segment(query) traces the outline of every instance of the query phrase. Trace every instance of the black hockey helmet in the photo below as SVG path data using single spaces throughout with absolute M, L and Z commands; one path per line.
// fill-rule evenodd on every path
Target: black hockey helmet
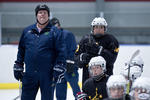
M 52 25 L 58 24 L 60 27 L 60 23 L 59 20 L 55 17 L 51 19 L 50 22 Z
M 48 13 L 48 17 L 50 14 L 50 10 L 48 6 L 44 4 L 42 5 L 37 5 L 35 9 L 35 15 L 37 16 L 38 11 L 42 10 L 46 10 Z

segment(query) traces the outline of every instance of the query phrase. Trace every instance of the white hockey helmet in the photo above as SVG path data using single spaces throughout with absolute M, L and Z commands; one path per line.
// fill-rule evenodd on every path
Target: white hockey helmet
M 140 77 L 143 71 L 144 62 L 142 58 L 140 57 L 142 56 L 138 56 L 132 60 L 130 64 L 130 74 L 129 78 L 133 81 L 137 78 Z M 121 74 L 125 76 L 126 78 L 128 76 L 129 62 L 128 60 L 127 64 L 126 62 L 123 70 Z
M 96 19 L 95 17 L 91 23 L 92 28 L 91 31 L 93 34 L 93 27 L 96 26 L 104 26 L 105 28 L 105 32 L 107 29 L 107 25 L 108 25 L 105 19 L 101 17 L 96 17 Z
M 117 96 L 118 100 L 119 98 L 123 98 L 124 95 L 126 91 L 126 88 L 127 82 L 124 76 L 120 75 L 111 75 L 108 80 L 106 84 L 107 86 L 107 90 L 109 98 L 113 98 L 115 97 L 112 97 L 112 95 L 110 91 L 110 89 L 115 89 L 113 88 L 118 89 L 123 89 L 123 91 L 122 96 L 118 97 Z M 116 99 L 117 98 L 115 98 L 115 99 Z
M 127 83 L 126 79 L 121 75 L 111 75 L 108 80 L 106 84 L 107 86 L 107 88 L 118 87 L 124 87 L 124 89 Z
M 94 26 L 103 26 L 107 27 L 108 24 L 107 23 L 105 19 L 101 17 L 98 17 L 94 18 L 94 19 L 91 24 L 92 28 Z
M 150 78 L 145 77 L 141 77 L 137 79 L 136 79 L 133 84 L 132 87 L 133 95 L 136 90 L 138 92 L 138 96 L 139 100 L 150 100 Z
M 142 69 L 138 66 L 134 66 L 130 67 L 130 72 L 129 76 L 130 74 L 129 78 L 133 81 L 139 77 L 140 77 L 142 73 Z M 124 66 L 126 67 L 124 68 L 121 74 L 126 77 L 128 77 L 128 66 Z
M 132 60 L 130 66 L 137 66 L 141 67 L 142 71 L 143 71 L 144 62 L 142 58 L 140 57 L 142 56 L 138 56 Z M 130 63 L 128 62 L 124 64 L 126 65 L 126 66 Z
M 144 77 L 138 77 L 140 78 L 136 79 L 132 86 L 133 90 L 135 88 L 141 88 L 145 89 L 150 90 L 150 78 Z M 150 92 L 150 91 L 149 90 L 149 92 Z
M 90 73 L 91 68 L 94 66 L 100 65 L 100 66 L 104 72 L 105 70 L 106 72 L 106 63 L 105 59 L 101 56 L 97 56 L 92 58 L 91 59 L 88 65 L 90 66 L 88 68 Z

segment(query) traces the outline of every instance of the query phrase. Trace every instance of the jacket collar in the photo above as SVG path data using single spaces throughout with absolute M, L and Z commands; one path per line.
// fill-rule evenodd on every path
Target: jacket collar
M 50 21 L 47 26 L 45 28 L 44 27 L 40 33 L 38 31 L 38 29 L 36 25 L 38 24 L 36 23 L 34 24 L 32 29 L 30 29 L 34 32 L 32 33 L 39 34 L 41 34 L 45 32 L 50 31 L 50 30 L 52 26 L 50 23 Z

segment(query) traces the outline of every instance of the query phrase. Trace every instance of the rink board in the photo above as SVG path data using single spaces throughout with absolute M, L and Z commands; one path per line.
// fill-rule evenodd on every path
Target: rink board
M 0 79 L 0 89 L 15 89 L 19 87 L 18 82 L 14 79 L 13 72 L 13 66 L 15 59 L 16 61 L 17 51 L 17 47 L 19 46 L 15 45 L 2 45 L 0 48 L 0 74 L 1 72 Z M 140 50 L 140 54 L 144 61 L 144 70 L 142 76 L 150 77 L 149 71 L 150 69 L 149 64 L 150 66 L 150 60 L 149 62 L 150 56 L 149 52 L 150 50 L 150 45 L 120 45 L 120 50 L 116 61 L 114 67 L 114 71 L 113 69 L 114 74 L 119 74 L 121 71 L 123 67 L 125 62 L 129 60 L 132 54 L 138 49 Z M 79 69 L 79 83 L 81 87 L 82 74 L 82 71 L 83 70 Z M 70 89 L 70 86 L 69 87 Z

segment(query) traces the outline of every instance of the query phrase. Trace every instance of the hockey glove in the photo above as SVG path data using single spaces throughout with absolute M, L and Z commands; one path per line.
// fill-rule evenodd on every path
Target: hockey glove
M 78 92 L 76 95 L 76 100 L 87 100 L 86 97 L 87 99 L 87 94 L 86 94 L 82 92 Z
M 53 75 L 55 83 L 61 83 L 61 82 L 64 78 L 64 74 L 66 71 L 66 70 L 63 64 L 56 64 L 53 69 L 54 73 L 53 71 Z
M 88 55 L 90 54 L 85 53 L 81 53 L 80 56 L 79 60 L 83 63 L 85 64 L 89 64 L 88 63 L 90 60 L 92 56 Z
M 20 80 L 21 82 L 24 74 L 23 70 L 24 70 L 23 66 L 18 64 L 14 64 L 13 71 L 14 69 L 14 77 L 17 78 L 15 79 L 19 81 Z
M 66 60 L 66 69 L 67 71 L 65 72 L 69 73 L 73 73 L 74 72 L 75 62 L 72 60 Z
M 86 52 L 91 55 L 95 56 L 100 55 L 101 51 L 102 51 L 103 47 L 98 45 L 95 43 L 88 43 L 86 46 Z

